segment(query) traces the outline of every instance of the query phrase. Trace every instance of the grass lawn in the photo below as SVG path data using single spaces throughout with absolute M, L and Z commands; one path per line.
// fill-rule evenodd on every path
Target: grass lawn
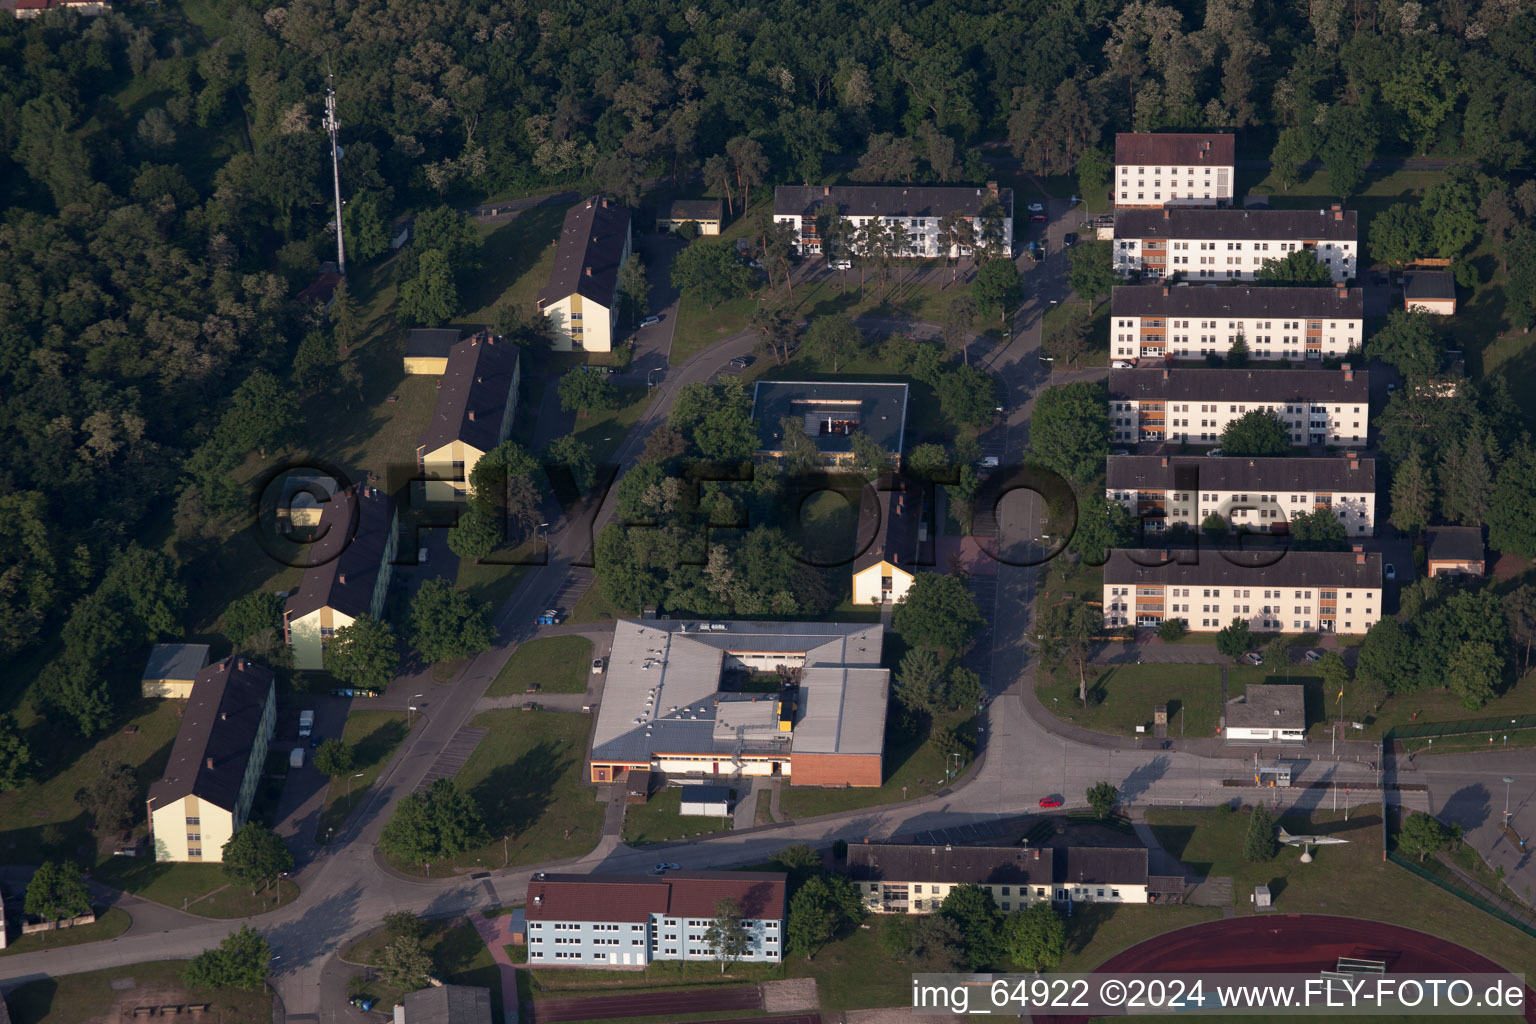
M 391 711 L 352 710 L 348 716 L 341 739 L 354 750 L 354 772 L 331 780 L 324 805 L 316 826 L 316 838 L 324 844 L 331 830 L 341 827 L 353 808 L 362 801 L 399 744 L 408 734 L 412 724 L 410 715 Z M 425 720 L 416 716 L 416 722 Z
M 645 803 L 626 806 L 622 836 L 623 842 L 634 845 L 669 841 L 731 830 L 732 817 L 721 818 L 710 816 L 683 816 L 679 813 L 682 795 L 686 787 L 668 786 Z
M 13 864 L 37 864 L 44 860 L 66 858 L 88 865 L 97 861 L 97 839 L 89 830 L 90 820 L 73 798 L 98 770 L 103 761 L 132 765 L 142 793 L 163 774 L 180 720 L 177 700 L 151 700 L 131 701 L 125 709 L 123 725 L 92 743 L 39 717 L 30 703 L 24 700 L 16 709 L 17 721 L 41 766 L 31 773 L 31 779 L 17 789 L 0 793 L 0 859 Z M 107 855 L 107 860 L 130 860 Z
M 575 423 L 575 437 L 591 448 L 593 464 L 600 467 L 611 460 L 629 432 L 644 411 L 651 398 L 650 389 L 644 385 L 622 385 L 615 388 L 618 401 L 616 408 L 595 413 L 585 418 L 578 418 Z
M 576 602 L 570 613 L 568 621 L 575 623 L 588 623 L 611 622 L 631 614 L 612 604 L 602 595 L 600 583 L 595 580 Z
M 902 802 L 905 787 L 905 799 L 915 799 L 936 792 L 948 783 L 945 773 L 945 759 L 936 747 L 927 742 L 927 733 L 918 738 L 898 733 L 895 714 L 888 714 L 885 750 L 886 780 L 880 788 L 825 788 L 785 786 L 781 791 L 780 812 L 787 818 L 804 818 L 886 804 Z M 974 734 L 975 717 L 959 711 L 943 717 L 940 721 Z
M 470 869 L 502 866 L 527 864 L 579 856 L 592 848 L 600 837 L 604 811 L 592 789 L 582 783 L 586 776 L 586 744 L 593 717 L 586 714 L 510 709 L 482 712 L 469 724 L 488 731 L 454 779 L 478 803 L 494 841 L 454 858 L 450 865 L 433 865 L 440 878 L 445 868 Z M 390 860 L 397 869 L 423 875 L 421 866 Z
M 1086 301 L 1061 303 L 1047 310 L 1042 316 L 1042 353 L 1050 354 L 1051 341 L 1057 334 L 1064 332 L 1075 317 L 1087 315 L 1091 320 L 1088 338 L 1088 351 L 1073 364 L 1064 363 L 1060 368 L 1065 370 L 1094 366 L 1106 366 L 1109 361 L 1109 322 L 1110 303 L 1102 302 L 1092 311 Z
M 1054 559 L 1050 565 L 1049 574 L 1044 582 L 1042 597 L 1052 597 L 1056 599 L 1082 601 L 1099 601 L 1102 589 L 1103 567 L 1089 565 L 1079 560 L 1074 563 L 1072 559 L 1064 556 Z M 1068 599 L 1067 594 L 1075 595 Z
M 544 693 L 584 693 L 589 682 L 593 648 L 591 641 L 582 636 L 565 635 L 540 638 L 520 644 L 508 660 L 487 692 L 487 696 L 509 696 L 523 694 L 528 686 L 537 683 Z
M 1151 810 L 1146 816 L 1163 848 L 1201 873 L 1232 877 L 1238 916 L 1256 913 L 1246 897 L 1258 884 L 1268 884 L 1280 913 L 1321 913 L 1384 921 L 1429 932 L 1481 953 L 1512 970 L 1523 970 L 1536 961 L 1536 940 L 1472 908 L 1455 897 L 1382 859 L 1379 803 L 1355 808 L 1347 823 L 1342 812 L 1319 811 L 1311 815 L 1283 816 L 1280 822 L 1294 834 L 1332 834 L 1349 840 L 1349 844 L 1315 849 L 1313 864 L 1299 865 L 1300 849 L 1282 847 L 1274 861 L 1252 864 L 1242 860 L 1241 851 L 1248 820 L 1247 812 Z
M 476 223 L 475 228 L 482 235 L 481 272 L 461 294 L 461 304 L 466 311 L 459 321 L 471 330 L 492 323 L 495 307 L 506 300 L 526 314 L 536 312 L 538 292 L 547 284 L 554 260 L 555 246 L 566 211 L 564 206 L 531 207 L 507 221 Z
M 1214 737 L 1221 704 L 1221 675 L 1219 666 L 1174 664 L 1116 665 L 1088 679 L 1089 705 L 1085 708 L 1078 701 L 1078 679 L 1074 671 L 1064 668 L 1038 684 L 1035 690 L 1044 708 L 1083 728 L 1116 735 L 1135 735 L 1136 726 L 1144 725 L 1151 734 L 1154 705 L 1167 704 L 1170 736 Z
M 909 1001 L 913 967 L 884 952 L 880 944 L 880 935 L 887 919 L 872 914 L 866 920 L 869 929 L 857 928 L 820 950 L 813 959 L 791 956 L 783 967 L 788 977 L 815 977 L 820 1005 L 823 1012 L 901 1005 Z
M 100 864 L 94 874 L 94 880 L 156 902 L 200 916 L 222 919 L 246 917 L 267 912 L 289 903 L 298 895 L 299 887 L 290 880 L 281 880 L 277 886 L 253 895 L 246 887 L 230 882 L 219 864 L 160 862 L 139 858 L 115 857 Z
M 491 989 L 492 1019 L 497 1022 L 502 1022 L 501 972 L 474 926 L 461 918 L 425 921 L 426 931 L 421 944 L 432 960 L 435 976 L 447 984 L 479 986 Z M 378 964 L 383 949 L 394 937 L 387 930 L 381 929 L 347 949 L 341 956 L 349 962 L 370 965 Z M 403 988 L 387 985 L 381 980 L 365 981 L 356 978 L 349 987 L 349 995 L 364 995 L 374 997 L 380 1006 L 392 1007 L 401 1001 L 406 992 Z
M 782 968 L 777 965 L 762 963 L 732 963 L 722 975 L 717 961 L 659 961 L 647 965 L 644 969 L 619 971 L 594 968 L 533 968 L 518 972 L 520 985 L 526 984 L 524 995 L 533 998 L 564 998 L 579 994 L 597 994 L 619 990 L 659 990 L 742 985 L 782 977 Z
M 710 309 L 691 292 L 686 291 L 681 294 L 669 357 L 670 366 L 679 366 L 705 348 L 746 328 L 748 319 L 757 306 L 757 301 L 751 298 L 738 298 L 725 301 Z
M 1114 955 L 1134 945 L 1178 928 L 1220 919 L 1221 908 L 1186 905 L 1151 906 L 1146 905 L 1077 904 L 1066 922 L 1066 947 L 1060 971 L 1064 973 L 1088 972 Z
M 799 507 L 798 537 L 793 538 L 800 541 L 809 562 L 814 565 L 833 567 L 851 567 L 852 558 L 857 550 L 857 532 L 860 494 L 845 495 L 828 489 L 811 494 Z
M 132 923 L 131 915 L 119 908 L 110 908 L 98 915 L 93 924 L 24 935 L 9 941 L 5 949 L 0 950 L 0 957 L 23 953 L 45 951 L 51 949 L 116 938 L 128 930 Z
M 252 992 L 232 989 L 191 989 L 181 981 L 185 961 L 151 961 L 106 970 L 31 981 L 7 993 L 6 1000 L 13 1024 L 75 1024 L 90 1020 L 114 1020 L 129 1016 L 138 1005 L 185 1005 L 191 1003 L 211 1003 L 202 1019 L 223 1024 L 269 1024 L 272 1018 L 272 997 L 265 989 Z M 126 991 L 114 991 L 112 982 L 131 977 L 134 987 Z

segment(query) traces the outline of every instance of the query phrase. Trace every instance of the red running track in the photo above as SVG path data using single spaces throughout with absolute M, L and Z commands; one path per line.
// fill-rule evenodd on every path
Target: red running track
M 1483 973 L 1523 972 L 1528 969 L 1517 964 L 1506 968 L 1473 951 L 1420 931 L 1372 921 L 1322 915 L 1265 915 L 1229 919 L 1187 927 L 1138 944 L 1102 963 L 1093 973 L 1165 973 L 1197 971 L 1271 973 L 1308 973 L 1335 969 L 1339 956 L 1386 960 L 1388 974 Z M 1536 1024 L 1536 992 L 1526 987 L 1525 1021 Z M 1089 1018 L 1036 1016 L 1035 1021 L 1078 1024 Z
M 619 995 L 534 1001 L 531 1019 L 535 1024 L 612 1019 L 641 1016 L 665 1016 L 717 1011 L 762 1009 L 763 1002 L 760 989 L 756 985 L 714 989 L 694 989 L 651 993 L 633 992 Z

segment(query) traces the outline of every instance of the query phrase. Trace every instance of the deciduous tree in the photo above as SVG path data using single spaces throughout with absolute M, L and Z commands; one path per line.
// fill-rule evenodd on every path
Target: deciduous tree
M 88 889 L 82 872 L 75 863 L 46 861 L 34 871 L 25 893 L 24 909 L 27 914 L 48 921 L 54 921 L 86 915 L 91 909 Z
M 1108 241 L 1093 240 L 1082 242 L 1073 247 L 1069 259 L 1068 284 L 1078 297 L 1088 302 L 1090 311 L 1097 308 L 1099 296 L 1108 296 L 1119 279 L 1112 266 L 1112 244 Z
M 324 741 L 316 751 L 313 765 L 323 774 L 334 777 L 342 776 L 352 772 L 355 766 L 354 749 L 340 739 L 331 738 Z
M 410 794 L 398 804 L 393 818 L 381 833 L 379 845 L 387 853 L 414 865 L 452 857 L 474 848 L 485 841 L 485 828 L 480 809 L 474 800 L 460 791 L 452 779 L 440 778 L 431 783 L 426 789 Z
M 243 924 L 240 929 L 224 938 L 218 947 L 204 951 L 196 956 L 183 971 L 183 978 L 189 986 L 196 988 L 235 988 L 251 991 L 259 990 L 265 982 L 272 956 L 269 945 L 260 933 Z
M 714 917 L 704 934 L 704 941 L 712 950 L 714 958 L 719 962 L 722 975 L 728 965 L 746 955 L 751 950 L 752 940 L 745 925 L 743 910 L 739 901 L 733 898 L 723 898 L 716 901 Z
M 1003 945 L 1009 960 L 1015 968 L 1037 972 L 1057 970 L 1064 958 L 1066 938 L 1064 922 L 1049 901 L 1040 900 L 1007 916 L 1003 932 Z
M 1107 781 L 1102 781 L 1095 784 L 1087 790 L 1086 796 L 1090 806 L 1098 818 L 1102 820 L 1108 817 L 1118 802 L 1120 794 L 1117 788 Z
M 1071 480 L 1082 483 L 1089 481 L 1102 472 L 1108 453 L 1109 427 L 1107 409 L 1107 396 L 1103 383 L 1078 381 L 1066 385 L 1047 388 L 1037 397 L 1031 424 L 1031 446 L 1033 456 L 1042 464 Z
M 603 411 L 617 406 L 617 390 L 605 374 L 590 371 L 588 367 L 574 367 L 561 377 L 557 388 L 563 411 L 576 411 L 583 418 L 595 411 Z
M 1287 455 L 1291 448 L 1291 438 L 1289 428 L 1279 416 L 1269 409 L 1255 409 L 1230 422 L 1221 434 L 1221 449 L 1226 456 L 1261 457 Z
M 346 685 L 356 687 L 384 688 L 395 673 L 399 661 L 395 636 L 387 623 L 363 614 L 350 624 L 337 629 L 324 651 L 324 667 Z
M 1331 283 L 1331 274 L 1328 268 L 1309 250 L 1296 250 L 1282 258 L 1267 260 L 1254 273 L 1254 281 L 1269 285 L 1284 286 L 1321 286 Z
M 456 587 L 441 577 L 425 581 L 418 590 L 411 607 L 411 644 L 428 663 L 471 657 L 491 648 L 495 632 L 490 625 L 488 607 L 465 590 Z
M 98 829 L 109 832 L 120 831 L 132 824 L 142 803 L 137 782 L 130 765 L 102 760 L 98 769 L 76 795 L 75 800 L 92 818 Z
M 1227 626 L 1218 631 L 1216 644 L 1220 654 L 1237 660 L 1252 647 L 1253 637 L 1248 622 L 1240 617 L 1234 617 Z
M 919 573 L 910 588 L 893 609 L 892 627 L 910 645 L 923 647 L 945 654 L 958 654 L 967 650 L 984 621 L 971 594 L 960 578 L 934 573 Z
M 253 895 L 260 889 L 269 887 L 277 882 L 281 876 L 293 868 L 295 860 L 280 836 L 264 825 L 253 821 L 244 823 L 222 847 L 222 871 L 231 881 L 249 888 Z

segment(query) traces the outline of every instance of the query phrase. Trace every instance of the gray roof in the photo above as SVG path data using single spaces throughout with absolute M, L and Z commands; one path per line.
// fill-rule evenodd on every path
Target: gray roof
M 1369 401 L 1368 372 L 1362 370 L 1283 369 L 1134 368 L 1111 370 L 1108 376 L 1108 394 L 1111 401 L 1133 400 L 1143 402 L 1171 401 L 1273 403 L 1295 402 L 1316 404 L 1335 403 L 1365 404 Z
M 782 452 L 781 420 L 792 417 L 804 423 L 808 434 L 824 453 L 846 453 L 852 450 L 849 433 L 828 433 L 828 421 L 854 422 L 857 429 L 875 441 L 889 454 L 899 455 L 902 450 L 908 388 L 905 383 L 838 381 L 794 381 L 760 380 L 755 383 L 752 415 L 757 427 L 760 452 Z
M 1375 494 L 1375 463 L 1373 458 L 1295 458 L 1111 456 L 1107 460 L 1106 485 L 1109 490 L 1240 491 L 1276 491 Z
M 1123 885 L 1146 885 L 1148 878 L 1148 854 L 1144 847 L 1067 847 L 1056 860 L 1054 882 L 1069 885 L 1088 884 Z
M 410 330 L 407 336 L 405 354 L 406 358 L 444 358 L 461 337 L 463 333 L 456 329 L 432 329 L 420 328 Z
M 1442 526 L 1429 529 L 1427 537 L 1427 559 L 1433 561 L 1483 561 L 1485 553 L 1481 527 L 1465 527 Z
M 732 791 L 729 787 L 704 785 L 690 785 L 682 787 L 681 802 L 685 804 L 694 803 L 727 803 L 731 802 Z
M 1115 165 L 1191 166 L 1234 166 L 1235 136 L 1230 133 L 1117 133 L 1115 140 Z
M 330 607 L 354 618 L 369 613 L 374 590 L 394 523 L 392 501 L 383 491 L 358 485 L 334 495 L 324 504 L 321 515 L 321 536 L 312 546 L 307 556 L 310 566 L 305 572 L 299 588 L 287 601 L 284 614 L 286 619 L 297 619 L 323 607 Z
M 491 1024 L 491 991 L 483 986 L 443 985 L 439 987 L 418 990 L 404 996 L 405 1024 Z
M 879 667 L 883 635 L 879 624 L 723 621 L 724 630 L 701 630 L 702 622 L 666 620 L 622 620 L 616 623 L 604 691 L 592 737 L 592 761 L 645 763 L 658 753 L 729 754 L 738 749 L 787 756 L 792 750 L 829 753 L 881 753 L 890 671 Z M 791 733 L 778 730 L 777 695 L 721 693 L 719 684 L 728 653 L 783 653 L 789 662 L 804 660 Z
M 629 236 L 631 215 L 629 210 L 608 199 L 593 197 L 568 210 L 557 244 L 556 256 L 549 281 L 537 300 L 542 308 L 575 293 L 609 307 L 613 304 L 620 265 Z
M 1246 240 L 1356 241 L 1358 234 L 1356 211 L 1214 209 L 1190 207 L 1166 207 L 1161 209 L 1123 209 L 1116 212 L 1114 230 L 1116 239 L 1151 238 Z
M 1357 320 L 1363 318 L 1363 292 L 1361 288 L 1327 287 L 1270 287 L 1236 284 L 1152 285 L 1118 285 L 1112 289 L 1112 315 L 1119 317 L 1214 317 L 1237 318 L 1267 317 L 1309 319 Z
M 449 352 L 429 427 L 418 438 L 419 447 L 430 453 L 456 441 L 461 441 L 481 452 L 488 452 L 500 442 L 500 432 L 519 362 L 519 347 L 483 331 L 454 345 Z
M 888 474 L 876 483 L 865 487 L 862 493 L 857 543 L 858 553 L 853 562 L 852 570 L 855 574 L 884 560 L 903 567 L 914 574 L 920 565 L 932 565 L 932 534 L 922 541 L 925 510 L 923 485 Z
M 154 644 L 142 678 L 148 680 L 171 679 L 194 679 L 208 663 L 209 644 Z
M 832 205 L 844 216 L 918 217 L 939 218 L 954 211 L 974 218 L 994 198 L 990 186 L 850 185 L 827 186 L 779 186 L 775 188 L 774 215 L 813 217 L 823 205 Z M 995 197 L 1008 217 L 1013 215 L 1013 194 L 1010 188 L 1001 188 Z
M 272 693 L 274 676 L 270 669 L 243 658 L 228 657 L 205 668 L 198 674 L 184 712 L 164 776 L 150 787 L 150 797 L 160 808 L 189 794 L 231 812 L 235 809 L 268 697 Z
M 677 220 L 690 220 L 695 222 L 714 221 L 722 221 L 722 201 L 718 199 L 675 199 L 658 210 L 658 220 L 672 221 Z
M 1269 729 L 1302 729 L 1306 728 L 1304 686 L 1295 684 L 1248 684 L 1243 702 L 1229 705 L 1226 714 L 1226 723 L 1228 728 Z
M 1226 550 L 1170 551 L 1171 556 L 1198 559 L 1191 564 L 1174 561 L 1164 565 L 1144 565 L 1161 560 L 1162 552 L 1113 549 L 1102 573 L 1105 585 L 1249 586 L 1374 589 L 1382 585 L 1382 556 L 1378 553 L 1293 551 L 1279 548 L 1244 551 Z M 1134 553 L 1141 562 L 1131 560 Z
M 1406 275 L 1404 282 L 1405 297 L 1409 300 L 1454 300 L 1456 296 L 1454 279 L 1451 273 L 1443 271 L 1417 271 Z
M 1061 851 L 1037 847 L 999 847 L 850 843 L 847 852 L 847 871 L 853 881 L 869 882 L 874 881 L 961 884 L 1049 884 L 1052 879 L 1054 857 Z

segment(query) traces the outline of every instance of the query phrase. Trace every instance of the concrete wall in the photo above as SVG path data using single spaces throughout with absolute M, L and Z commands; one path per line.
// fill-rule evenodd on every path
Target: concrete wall
M 1277 524 L 1287 523 L 1299 514 L 1313 512 L 1316 506 L 1313 493 L 1269 493 L 1202 490 L 1198 492 L 1149 490 L 1133 491 L 1106 489 L 1106 497 L 1122 504 L 1135 518 L 1138 513 L 1138 495 L 1160 496 L 1165 510 L 1164 520 L 1168 526 L 1181 523 L 1197 528 L 1212 513 L 1220 515 L 1231 524 L 1241 525 L 1258 532 L 1272 532 Z M 1329 509 L 1344 524 L 1347 535 L 1374 535 L 1375 496 L 1373 492 L 1332 492 Z
M 236 828 L 231 811 L 200 800 L 195 796 L 188 796 L 166 806 L 155 808 L 152 818 L 155 861 L 221 862 L 222 847 L 232 836 Z

